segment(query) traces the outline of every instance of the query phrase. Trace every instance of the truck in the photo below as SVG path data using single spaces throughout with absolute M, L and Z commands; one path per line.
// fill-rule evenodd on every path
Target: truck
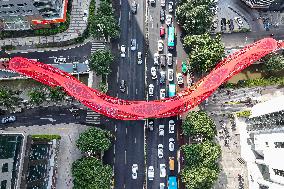
M 165 3 L 166 5 L 165 1 L 166 0 L 161 0 L 161 7 L 165 7 Z
M 177 177 L 175 176 L 169 176 L 168 179 L 168 189 L 177 189 Z

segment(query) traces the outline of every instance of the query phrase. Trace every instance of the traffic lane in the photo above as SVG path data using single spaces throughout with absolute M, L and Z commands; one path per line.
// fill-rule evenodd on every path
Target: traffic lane
M 76 112 L 79 114 L 75 116 L 74 114 L 70 112 L 69 108 L 72 108 L 69 106 L 65 106 L 59 107 L 55 106 L 52 106 L 48 107 L 42 107 L 29 109 L 25 109 L 21 112 L 8 115 L 13 115 L 16 117 L 16 121 L 13 123 L 4 125 L 4 124 L 1 126 L 6 127 L 12 126 L 15 127 L 22 126 L 43 125 L 49 124 L 70 123 L 84 123 L 86 118 L 86 110 L 82 109 L 80 109 Z
M 32 59 L 38 59 L 40 62 L 48 64 L 54 64 L 55 62 L 55 58 L 61 56 L 67 59 L 66 61 L 70 63 L 73 62 L 83 62 L 89 58 L 90 57 L 91 47 L 91 43 L 89 42 L 81 46 L 69 49 L 64 50 L 52 51 L 43 51 L 31 52 L 25 53 L 27 52 L 17 53 L 13 53 L 9 54 L 9 57 L 15 57 L 19 56 Z
M 125 188 L 141 188 L 142 185 L 143 187 L 144 179 L 144 125 L 143 121 L 128 121 L 127 128 L 127 144 L 126 148 L 127 148 L 126 152 L 127 170 L 126 177 L 127 179 L 125 184 Z M 133 164 L 138 164 L 137 179 L 132 179 L 132 167 Z M 139 133 L 138 135 L 136 134 Z

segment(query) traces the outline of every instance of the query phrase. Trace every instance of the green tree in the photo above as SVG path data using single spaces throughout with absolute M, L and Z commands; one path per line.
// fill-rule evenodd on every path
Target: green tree
M 22 99 L 19 97 L 19 93 L 18 91 L 14 91 L 5 87 L 1 87 L 3 88 L 0 88 L 0 106 L 7 109 L 8 110 L 14 110 L 16 106 L 18 106 L 21 102 Z
M 206 141 L 199 144 L 185 145 L 182 146 L 182 150 L 185 158 L 185 162 L 187 166 L 191 169 L 202 166 L 207 167 L 213 169 L 217 166 L 217 163 L 216 163 L 218 159 L 221 155 L 221 149 L 219 145 L 214 142 L 208 141 Z
M 219 170 L 217 166 L 215 169 L 210 169 L 206 167 L 197 167 L 192 169 L 188 167 L 187 167 L 181 171 L 181 179 L 183 183 L 185 183 L 187 189 L 211 189 L 214 183 L 217 179 L 218 178 Z
M 213 139 L 216 133 L 216 126 L 212 119 L 203 111 L 192 111 L 191 113 L 190 111 L 182 125 L 184 135 L 195 135 L 200 134 L 205 138 L 210 140 Z
M 30 100 L 31 103 L 37 105 L 38 105 L 42 103 L 46 100 L 46 94 L 44 90 L 45 89 L 39 88 L 35 88 L 33 89 L 28 93 Z
M 280 71 L 284 69 L 284 55 L 276 53 L 272 53 L 268 55 L 263 58 L 263 62 L 265 63 L 265 70 L 270 71 Z
M 206 34 L 200 35 L 186 36 L 184 39 L 184 47 L 189 49 L 189 62 L 191 66 L 196 72 L 200 73 L 204 73 L 210 71 L 224 56 L 224 46 L 222 42 L 221 41 L 221 36 L 217 34 L 216 38 L 211 38 L 209 34 L 207 32 Z
M 97 153 L 99 153 L 105 151 L 110 147 L 111 143 L 111 138 L 112 136 L 110 132 L 108 131 L 103 130 L 99 128 L 94 127 L 80 134 L 79 138 L 76 142 L 77 147 L 83 152 L 87 152 L 92 154 L 90 155 L 94 155 Z
M 176 14 L 177 16 L 177 20 L 180 26 L 185 30 L 186 34 L 195 35 L 199 35 L 204 33 L 208 31 L 212 24 L 213 16 L 214 16 L 213 11 L 209 9 L 215 6 L 214 0 L 182 0 L 177 7 Z
M 93 157 L 84 157 L 73 162 L 72 167 L 72 174 L 74 179 L 73 181 L 74 185 L 73 189 L 111 189 L 112 170 L 111 166 L 107 165 L 103 165 L 101 161 Z
M 108 86 L 105 84 L 107 83 L 101 82 L 99 84 L 99 90 L 103 93 L 107 93 L 108 89 Z
M 107 75 L 111 72 L 110 68 L 110 64 L 113 62 L 114 58 L 114 57 L 110 51 L 108 50 L 97 50 L 92 54 L 91 61 L 89 65 L 91 70 L 95 71 L 97 75 Z
M 51 100 L 56 102 L 57 101 L 62 101 L 66 95 L 66 94 L 62 89 L 61 87 L 50 87 L 49 90 L 49 96 Z

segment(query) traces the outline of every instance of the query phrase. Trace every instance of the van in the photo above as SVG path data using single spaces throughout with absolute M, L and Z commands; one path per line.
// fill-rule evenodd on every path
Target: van
M 169 167 L 170 171 L 174 171 L 174 157 L 169 157 Z

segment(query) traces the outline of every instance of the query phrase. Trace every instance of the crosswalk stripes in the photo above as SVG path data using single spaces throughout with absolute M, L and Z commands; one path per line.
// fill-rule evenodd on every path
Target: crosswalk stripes
M 243 164 L 247 163 L 243 160 L 245 159 L 239 158 L 236 159 L 242 164 Z
M 105 49 L 105 45 L 104 42 L 92 42 L 91 53 L 94 53 L 96 50 L 101 49 Z
M 100 116 L 102 116 L 98 113 L 91 110 L 87 110 L 86 123 L 93 124 L 100 124 Z

